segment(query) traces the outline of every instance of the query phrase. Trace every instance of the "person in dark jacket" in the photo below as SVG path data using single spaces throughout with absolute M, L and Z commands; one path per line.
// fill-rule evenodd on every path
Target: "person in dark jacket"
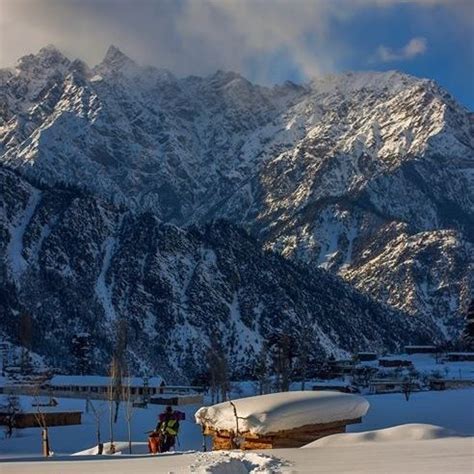
M 159 415 L 158 423 L 155 431 L 159 433 L 160 441 L 159 446 L 159 450 L 161 453 L 169 451 L 172 447 L 174 447 L 179 430 L 179 424 L 181 417 L 179 412 L 175 412 L 171 406 L 167 406 L 165 411 Z

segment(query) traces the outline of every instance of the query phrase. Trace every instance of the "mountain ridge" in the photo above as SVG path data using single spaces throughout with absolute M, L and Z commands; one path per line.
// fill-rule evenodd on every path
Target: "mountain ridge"
M 272 88 L 255 85 L 236 73 L 219 71 L 209 76 L 177 78 L 168 71 L 138 65 L 114 48 L 105 55 L 108 60 L 91 69 L 79 61 L 68 62 L 51 47 L 37 57 L 29 55 L 18 72 L 0 72 L 0 161 L 21 173 L 51 186 L 63 183 L 85 188 L 97 196 L 122 204 L 138 213 L 149 209 L 162 221 L 185 226 L 221 218 L 243 225 L 267 247 L 288 258 L 328 269 L 383 302 L 425 319 L 427 327 L 438 326 L 438 337 L 449 338 L 457 335 L 463 322 L 460 316 L 472 295 L 474 196 L 474 116 L 433 81 L 397 73 L 348 73 L 317 78 L 302 86 L 286 83 Z
M 7 191 L 2 194 L 0 265 L 0 335 L 16 347 L 21 341 L 19 326 L 23 315 L 30 317 L 35 336 L 31 342 L 31 350 L 51 366 L 73 372 L 77 362 L 72 355 L 74 334 L 88 334 L 93 363 L 89 370 L 103 372 L 110 358 L 120 321 L 126 321 L 129 359 L 133 370 L 142 373 L 151 372 L 187 381 L 204 369 L 207 351 L 216 344 L 223 348 L 234 376 L 251 376 L 262 349 L 278 333 L 293 337 L 298 347 L 304 347 L 310 357 L 340 355 L 359 349 L 397 349 L 408 339 L 417 342 L 432 340 L 437 335 L 418 318 L 410 318 L 379 304 L 355 290 L 336 276 L 319 269 L 288 261 L 277 254 L 266 251 L 242 229 L 223 221 L 184 230 L 173 225 L 160 223 L 152 212 L 133 213 L 83 191 L 33 186 L 20 176 L 0 165 L 0 183 Z

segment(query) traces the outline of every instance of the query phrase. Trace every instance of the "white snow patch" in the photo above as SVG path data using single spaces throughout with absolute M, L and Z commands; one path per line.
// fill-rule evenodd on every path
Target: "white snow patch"
M 158 332 L 157 332 L 155 327 L 156 319 L 156 315 L 149 311 L 145 311 L 145 316 L 143 319 L 143 328 L 148 337 L 152 339 L 153 338 L 158 336 Z
M 21 277 L 27 266 L 27 263 L 22 254 L 23 250 L 23 238 L 27 226 L 31 220 L 38 205 L 41 199 L 41 192 L 36 189 L 32 189 L 30 197 L 24 212 L 16 217 L 10 227 L 10 240 L 7 249 L 7 253 L 12 276 L 15 282 L 18 284 Z
M 346 265 L 350 265 L 352 260 L 353 246 L 354 241 L 358 234 L 358 230 L 355 224 L 353 223 L 350 228 L 347 234 L 348 240 L 349 238 L 349 243 L 347 252 L 345 262 Z
M 256 353 L 260 349 L 260 344 L 255 342 L 256 338 L 256 334 L 247 326 L 242 322 L 240 306 L 238 292 L 234 292 L 232 303 L 227 303 L 229 310 L 230 324 L 235 327 L 237 336 L 242 347 L 252 347 Z
M 128 441 L 115 441 L 114 444 L 115 453 L 111 452 L 111 442 L 104 443 L 103 450 L 104 455 L 113 455 L 129 454 L 129 445 Z M 132 442 L 132 454 L 149 454 L 148 445 L 146 442 Z M 71 456 L 83 456 L 98 455 L 98 446 L 94 446 L 94 447 L 81 451 L 71 454 Z
M 369 406 L 368 401 L 361 396 L 331 391 L 297 391 L 291 392 L 275 393 L 233 400 L 239 417 L 239 431 L 257 434 L 262 434 L 295 428 L 310 424 L 322 423 L 359 418 L 367 413 Z M 195 415 L 196 422 L 203 426 L 210 426 L 215 429 L 230 430 L 236 430 L 236 422 L 233 407 L 230 402 L 224 402 L 213 406 L 200 408 Z
M 116 241 L 114 237 L 107 237 L 103 244 L 104 256 L 101 271 L 98 277 L 95 288 L 96 295 L 103 307 L 107 320 L 110 322 L 116 320 L 116 314 L 115 309 L 113 306 L 110 288 L 107 285 L 105 279 L 115 249 Z

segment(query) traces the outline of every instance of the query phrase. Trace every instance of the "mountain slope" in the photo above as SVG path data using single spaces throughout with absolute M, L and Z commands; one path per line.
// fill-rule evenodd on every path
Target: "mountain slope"
M 181 225 L 207 222 L 219 216 L 243 225 L 264 244 L 288 257 L 328 269 L 383 302 L 424 318 L 428 328 L 435 322 L 440 338 L 457 334 L 462 324 L 460 316 L 472 294 L 474 215 L 474 147 L 473 116 L 434 82 L 397 73 L 351 73 L 317 78 L 303 87 L 289 83 L 271 88 L 256 86 L 237 74 L 220 71 L 210 77 L 178 79 L 167 71 L 139 66 L 112 46 L 101 64 L 91 69 L 81 61 L 70 61 L 52 46 L 21 59 L 17 69 L 0 71 L 0 138 L 1 162 L 50 187 L 66 182 L 139 212 L 149 210 L 161 220 Z
M 234 375 L 245 373 L 254 364 L 263 343 L 282 333 L 292 335 L 315 355 L 334 353 L 365 348 L 395 348 L 404 342 L 430 340 L 434 332 L 421 321 L 390 310 L 357 292 L 329 273 L 296 265 L 273 253 L 264 252 L 259 244 L 240 229 L 222 221 L 185 231 L 171 225 L 162 225 L 152 213 L 134 213 L 73 189 L 55 190 L 34 187 L 15 173 L 0 167 L 2 198 L 0 262 L 0 302 L 0 331 L 12 342 L 16 344 L 21 313 L 31 315 L 34 329 L 33 350 L 56 367 L 73 369 L 72 346 L 75 333 L 91 333 L 96 369 L 102 371 L 108 362 L 117 331 L 117 321 L 126 321 L 130 356 L 135 369 L 189 377 L 203 369 L 206 349 L 216 341 L 226 349 Z

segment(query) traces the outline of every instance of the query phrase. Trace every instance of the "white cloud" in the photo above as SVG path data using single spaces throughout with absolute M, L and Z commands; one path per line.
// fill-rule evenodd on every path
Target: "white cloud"
M 388 47 L 382 45 L 378 47 L 375 55 L 377 59 L 383 62 L 390 62 L 408 60 L 425 53 L 427 49 L 427 42 L 426 38 L 420 37 L 415 37 L 410 40 L 406 45 L 399 49 L 395 49 Z
M 79 0 L 0 0 L 0 66 L 13 65 L 20 56 L 36 51 L 46 44 L 54 44 L 72 58 L 79 57 L 93 65 L 100 61 L 109 45 L 113 43 L 138 62 L 166 68 L 179 75 L 212 73 L 217 69 L 235 70 L 256 81 L 269 82 L 295 71 L 304 77 L 341 69 L 346 59 L 355 56 L 354 46 L 335 33 L 334 24 L 349 28 L 359 12 L 370 15 L 372 10 L 392 8 L 408 0 Z M 416 38 L 399 51 L 383 46 L 377 51 L 377 60 L 390 61 L 413 57 L 422 53 L 427 44 L 423 38 Z M 429 8 L 442 7 L 450 12 L 465 11 L 470 0 L 409 0 L 429 15 Z

